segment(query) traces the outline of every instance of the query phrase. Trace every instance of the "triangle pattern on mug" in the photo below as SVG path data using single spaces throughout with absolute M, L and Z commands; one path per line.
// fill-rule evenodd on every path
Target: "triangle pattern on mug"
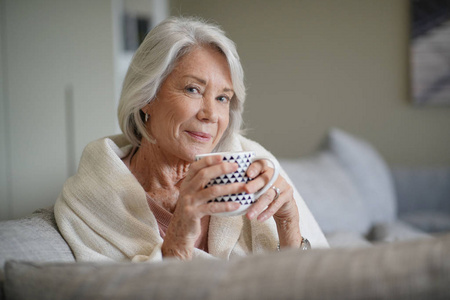
M 252 179 L 246 176 L 246 172 L 251 163 L 252 158 L 255 154 L 251 152 L 243 153 L 224 154 L 223 161 L 238 163 L 238 168 L 235 172 L 227 174 L 222 175 L 210 181 L 205 188 L 214 185 L 218 184 L 222 185 L 225 184 L 238 182 L 242 182 L 246 183 L 252 180 Z M 216 198 L 212 201 L 219 202 L 232 201 L 236 201 L 243 205 L 247 205 L 251 204 L 255 202 L 253 194 L 248 194 L 242 193 L 237 195 L 235 194 L 228 195 Z
M 249 205 L 257 201 L 255 200 L 254 199 L 254 195 L 252 194 L 241 193 L 239 194 L 232 194 L 224 196 L 218 197 L 215 200 L 214 198 L 214 202 L 219 202 L 234 201 L 238 202 L 242 205 Z

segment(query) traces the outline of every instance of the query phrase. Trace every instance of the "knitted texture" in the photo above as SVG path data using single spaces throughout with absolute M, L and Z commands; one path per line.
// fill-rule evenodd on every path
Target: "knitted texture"
M 55 205 L 55 216 L 59 229 L 79 261 L 162 261 L 161 246 L 163 241 L 160 236 L 156 220 L 147 203 L 145 191 L 121 159 L 131 150 L 131 146 L 122 134 L 93 141 L 85 148 L 76 174 L 67 180 Z M 196 248 L 193 257 L 216 257 L 226 259 L 251 253 L 260 253 L 276 250 L 278 238 L 275 222 L 272 218 L 265 222 L 250 221 L 243 216 L 233 217 L 219 217 L 211 216 L 208 243 L 209 254 Z M 315 247 L 327 247 L 328 245 L 323 234 L 300 195 L 295 190 L 295 197 L 299 206 L 302 234 L 308 238 Z M 230 146 L 230 151 L 244 151 L 253 150 L 259 155 L 272 155 L 260 145 L 240 136 L 236 136 Z M 287 178 L 283 171 L 283 176 Z

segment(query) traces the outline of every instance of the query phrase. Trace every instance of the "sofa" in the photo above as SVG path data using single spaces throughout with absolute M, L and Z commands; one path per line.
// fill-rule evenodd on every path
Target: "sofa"
M 377 150 L 368 141 L 337 128 L 332 128 L 315 153 L 305 157 L 290 159 L 279 159 L 281 165 L 299 191 L 324 232 L 331 247 L 367 247 L 377 243 L 400 241 L 422 238 L 438 233 L 450 232 L 450 166 L 416 167 L 393 165 L 389 166 Z
M 52 208 L 39 209 L 26 218 L 0 222 L 0 299 L 389 299 L 450 299 L 450 169 L 446 167 L 432 168 L 413 168 L 388 166 L 377 151 L 368 142 L 339 129 L 331 129 L 319 150 L 310 156 L 294 159 L 280 159 L 280 163 L 300 192 L 323 229 L 330 244 L 331 249 L 314 249 L 309 251 L 289 250 L 261 255 L 254 255 L 229 261 L 217 260 L 197 260 L 186 262 L 169 259 L 156 263 L 77 263 L 69 247 L 58 231 Z

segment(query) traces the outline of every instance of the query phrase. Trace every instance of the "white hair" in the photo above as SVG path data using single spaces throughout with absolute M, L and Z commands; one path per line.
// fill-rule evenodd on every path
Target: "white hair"
M 161 85 L 174 68 L 178 60 L 197 46 L 211 46 L 219 50 L 226 57 L 230 70 L 234 93 L 230 103 L 230 119 L 228 127 L 214 151 L 219 151 L 227 144 L 234 133 L 239 133 L 243 122 L 242 118 L 243 106 L 246 94 L 244 82 L 244 76 L 242 66 L 234 44 L 217 25 L 211 24 L 198 19 L 181 17 L 170 17 L 150 31 L 134 55 L 125 77 L 118 109 L 118 117 L 121 130 L 133 146 L 139 146 L 141 139 L 145 138 L 154 143 L 153 139 L 146 131 L 144 120 L 144 114 L 141 109 L 154 100 Z

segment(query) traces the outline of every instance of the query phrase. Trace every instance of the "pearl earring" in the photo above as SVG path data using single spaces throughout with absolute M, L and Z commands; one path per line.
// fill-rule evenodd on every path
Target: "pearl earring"
M 149 117 L 149 114 L 145 113 L 145 122 L 147 122 Z

